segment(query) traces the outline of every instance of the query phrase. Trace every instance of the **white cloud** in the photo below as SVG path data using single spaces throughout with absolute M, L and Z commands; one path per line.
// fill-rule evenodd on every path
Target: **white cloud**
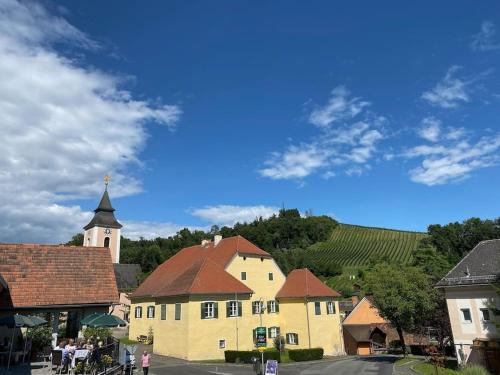
M 468 86 L 471 82 L 455 77 L 456 72 L 460 69 L 457 65 L 450 67 L 445 76 L 434 88 L 422 94 L 422 99 L 426 100 L 429 104 L 443 108 L 449 109 L 458 107 L 461 103 L 470 101 Z
M 261 205 L 253 206 L 220 205 L 219 205 L 215 206 L 207 206 L 200 208 L 195 208 L 190 210 L 191 214 L 204 220 L 212 224 L 222 225 L 232 225 L 236 223 L 250 222 L 260 217 L 265 218 L 271 217 L 273 214 L 277 214 L 279 211 L 279 207 Z
M 12 0 L 0 0 L 0 74 L 2 81 L 0 88 L 0 136 L 4 140 L 0 157 L 0 241 L 21 242 L 25 241 L 58 242 L 67 240 L 72 234 L 80 231 L 89 215 L 78 207 L 63 205 L 67 199 L 97 197 L 102 193 L 102 176 L 109 172 L 112 176 L 112 191 L 114 197 L 129 195 L 141 191 L 141 183 L 129 170 L 140 167 L 139 152 L 144 148 L 147 136 L 145 124 L 152 121 L 173 129 L 181 114 L 181 109 L 175 105 L 153 104 L 147 101 L 134 99 L 132 93 L 123 88 L 124 79 L 84 65 L 80 54 L 79 61 L 64 56 L 53 47 L 53 43 L 63 43 L 76 48 L 98 48 L 97 44 L 59 15 L 51 14 L 41 5 L 31 2 L 19 2 Z
M 343 86 L 338 86 L 331 91 L 331 96 L 327 104 L 323 106 L 316 106 L 314 110 L 310 113 L 309 118 L 310 123 L 320 127 L 328 127 L 334 123 L 351 119 L 361 113 L 365 107 L 370 105 L 370 103 L 355 97 L 351 99 L 350 92 Z
M 409 158 L 417 158 L 421 159 L 420 165 L 410 171 L 410 177 L 412 181 L 430 186 L 439 185 L 462 180 L 470 177 L 472 172 L 479 169 L 498 165 L 500 162 L 500 135 L 492 137 L 484 137 L 475 143 L 471 143 L 464 139 L 444 145 L 435 145 L 429 146 L 423 145 L 415 147 L 407 151 L 405 156 Z
M 481 28 L 480 32 L 474 35 L 470 44 L 470 49 L 477 51 L 487 51 L 496 50 L 500 49 L 500 43 L 495 41 L 496 28 L 493 22 L 489 21 L 485 21 L 481 24 Z
M 308 176 L 324 166 L 328 163 L 328 157 L 332 154 L 327 150 L 322 148 L 316 144 L 305 144 L 298 146 L 291 145 L 282 153 L 275 152 L 265 163 L 267 166 L 259 171 L 262 176 L 274 179 L 300 179 Z
M 418 135 L 422 138 L 431 142 L 436 142 L 439 140 L 441 132 L 441 121 L 433 117 L 427 117 L 422 120 L 422 124 L 418 131 Z
M 384 138 L 383 129 L 385 118 L 363 110 L 369 103 L 358 98 L 349 98 L 350 94 L 342 85 L 332 90 L 332 97 L 326 107 L 313 109 L 309 117 L 309 123 L 320 127 L 318 132 L 309 142 L 305 142 L 298 145 L 290 145 L 282 152 L 273 152 L 264 163 L 265 167 L 258 171 L 261 176 L 277 180 L 284 179 L 301 180 L 315 173 L 320 172 L 322 178 L 328 180 L 336 175 L 334 168 L 341 168 L 349 169 L 352 164 L 365 164 L 358 170 L 365 171 L 369 167 L 368 162 L 373 158 L 377 151 L 377 144 Z M 363 120 L 354 122 L 354 117 L 363 115 Z M 330 126 L 335 122 L 337 126 Z M 342 119 L 343 123 L 339 123 Z

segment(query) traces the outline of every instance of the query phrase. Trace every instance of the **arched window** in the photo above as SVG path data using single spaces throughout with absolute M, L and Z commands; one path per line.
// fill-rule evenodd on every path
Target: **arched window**
M 105 237 L 104 242 L 104 247 L 109 247 L 110 243 L 110 239 L 109 237 Z

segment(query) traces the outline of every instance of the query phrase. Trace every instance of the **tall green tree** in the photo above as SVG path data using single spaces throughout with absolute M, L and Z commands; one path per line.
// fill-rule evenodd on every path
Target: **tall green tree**
M 374 304 L 378 309 L 381 316 L 391 322 L 397 332 L 402 345 L 403 350 L 406 356 L 406 345 L 403 333 L 404 331 L 411 332 L 415 331 L 422 326 L 426 319 L 436 306 L 436 296 L 429 277 L 420 269 L 416 267 L 398 265 L 385 263 L 381 263 L 374 266 L 364 275 L 364 288 L 366 293 L 372 295 Z

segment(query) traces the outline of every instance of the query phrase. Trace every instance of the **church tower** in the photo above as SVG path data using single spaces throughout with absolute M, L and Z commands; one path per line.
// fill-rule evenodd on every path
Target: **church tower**
M 107 188 L 109 181 L 109 177 L 105 176 L 105 190 L 98 206 L 94 211 L 95 214 L 91 221 L 84 227 L 84 246 L 106 247 L 110 248 L 113 263 L 119 263 L 120 259 L 120 238 L 122 225 L 117 221 L 114 215 L 115 209 L 112 207 L 108 193 Z

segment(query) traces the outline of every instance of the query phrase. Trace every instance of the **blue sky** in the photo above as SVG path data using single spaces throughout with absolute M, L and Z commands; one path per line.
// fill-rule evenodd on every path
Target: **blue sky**
M 0 40 L 0 53 L 10 64 L 0 62 L 0 74 L 11 78 L 12 86 L 24 94 L 0 93 L 0 105 L 4 139 L 12 139 L 8 152 L 0 157 L 6 171 L 0 178 L 3 188 L 3 240 L 59 242 L 84 226 L 102 191 L 102 175 L 111 173 L 110 194 L 127 236 L 169 235 L 182 226 L 204 227 L 269 215 L 283 205 L 330 215 L 345 223 L 424 231 L 429 224 L 461 220 L 473 216 L 488 218 L 499 217 L 500 113 L 500 5 L 496 2 L 361 2 L 345 3 L 321 2 L 179 1 L 133 2 L 107 1 L 19 3 L 13 0 L 0 0 L 7 36 Z

